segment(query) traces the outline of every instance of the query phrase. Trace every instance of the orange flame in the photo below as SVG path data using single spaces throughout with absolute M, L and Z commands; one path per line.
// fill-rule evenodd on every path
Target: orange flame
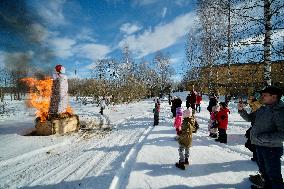
M 37 117 L 39 117 L 41 122 L 45 122 L 47 120 L 50 103 L 50 99 L 52 94 L 52 88 L 53 80 L 49 77 L 46 78 L 42 80 L 38 80 L 34 78 L 23 78 L 22 81 L 26 83 L 29 86 L 30 90 L 29 97 L 26 102 L 26 103 L 28 107 L 32 107 L 37 109 L 36 113 L 35 113 Z M 72 108 L 68 105 L 66 112 L 70 114 L 72 114 Z

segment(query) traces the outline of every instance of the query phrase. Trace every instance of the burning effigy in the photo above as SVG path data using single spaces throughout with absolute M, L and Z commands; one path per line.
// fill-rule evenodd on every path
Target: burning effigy
M 28 107 L 36 108 L 36 115 L 37 117 L 35 121 L 36 135 L 50 135 L 57 134 L 62 135 L 67 133 L 74 132 L 79 130 L 79 120 L 77 115 L 73 114 L 72 109 L 69 104 L 68 87 L 68 79 L 66 75 L 64 75 L 65 71 L 64 67 L 61 65 L 57 65 L 55 68 L 56 73 L 53 76 L 53 78 L 47 77 L 43 79 L 39 80 L 34 78 L 24 78 L 23 81 L 29 85 L 30 89 L 30 97 L 27 101 Z

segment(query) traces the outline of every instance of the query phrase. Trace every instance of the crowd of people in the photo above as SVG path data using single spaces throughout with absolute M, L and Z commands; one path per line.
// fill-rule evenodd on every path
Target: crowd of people
M 247 101 L 251 111 L 249 114 L 244 107 L 244 102 L 240 98 L 238 105 L 238 112 L 242 118 L 247 121 L 251 122 L 251 126 L 245 134 L 247 141 L 244 145 L 254 154 L 251 160 L 256 162 L 259 168 L 259 174 L 255 175 L 250 175 L 249 179 L 253 184 L 250 188 L 279 189 L 284 188 L 281 170 L 281 157 L 283 154 L 284 128 L 284 103 L 280 100 L 282 96 L 282 92 L 279 88 L 272 86 L 268 86 L 262 90 L 257 94 L 250 96 Z M 202 93 L 191 90 L 186 99 L 186 109 L 182 110 L 182 100 L 177 96 L 171 97 L 169 94 L 169 104 L 171 107 L 172 116 L 174 119 L 174 127 L 176 131 L 176 139 L 179 144 L 178 153 L 179 151 L 179 160 L 176 164 L 176 167 L 185 170 L 189 163 L 189 158 L 190 148 L 192 144 L 193 137 L 193 133 L 197 132 L 199 126 L 195 117 L 195 114 L 201 111 Z M 216 142 L 227 144 L 227 135 L 228 123 L 230 111 L 228 107 L 231 97 L 227 97 L 224 102 L 218 102 L 219 100 L 218 96 L 212 93 L 209 97 L 209 104 L 207 108 L 210 116 L 209 117 L 208 125 L 209 137 L 215 138 Z M 158 125 L 159 120 L 160 103 L 158 99 L 155 101 L 154 116 L 154 125 Z

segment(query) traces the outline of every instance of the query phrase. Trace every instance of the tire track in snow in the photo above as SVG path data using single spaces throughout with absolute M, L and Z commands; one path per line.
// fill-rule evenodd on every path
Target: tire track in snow
M 93 148 L 98 148 L 102 146 L 107 141 L 103 140 L 96 144 L 91 145 L 84 148 L 79 144 L 77 147 L 78 150 L 75 154 L 72 149 L 65 154 L 68 158 L 67 162 L 66 159 L 61 157 L 57 163 L 58 166 L 54 167 L 54 169 L 50 171 L 45 171 L 49 173 L 48 174 L 44 174 L 36 178 L 40 178 L 35 180 L 29 185 L 36 185 L 44 183 L 47 184 L 54 183 L 58 183 L 66 178 L 71 174 L 77 171 L 80 166 L 85 163 L 87 163 L 88 164 L 90 160 L 94 158 L 95 155 L 99 157 L 94 159 L 98 161 L 101 159 L 105 158 L 104 154 L 102 153 L 94 154 L 94 152 L 90 151 L 88 151 L 88 149 Z M 120 136 L 122 137 L 117 137 L 115 141 L 116 142 L 117 142 L 127 136 Z M 79 156 L 77 155 L 80 154 Z
M 60 181 L 67 180 L 72 180 L 73 176 L 73 180 L 78 178 L 77 174 L 80 169 L 81 173 L 81 179 L 84 178 L 84 175 L 88 174 L 89 170 L 88 169 L 92 170 L 93 166 L 99 167 L 103 167 L 103 165 L 107 166 L 108 162 L 105 161 L 107 160 L 111 160 L 116 156 L 117 152 L 106 152 L 96 151 L 95 149 L 95 152 L 99 152 L 99 156 L 98 158 L 94 158 L 94 152 L 91 151 L 85 152 L 83 152 L 81 156 L 83 158 L 72 160 L 72 162 L 68 162 L 68 165 L 63 165 L 64 168 L 55 172 L 54 174 L 51 174 L 51 177 L 47 177 L 50 182 L 55 183 L 59 183 Z M 115 143 L 119 141 L 123 143 L 124 139 L 126 141 L 132 138 L 135 134 L 134 132 L 133 135 L 124 135 L 120 138 L 116 139 Z M 37 181 L 36 180 L 36 184 L 38 184 L 42 183 L 45 179 L 44 178 Z M 92 148 L 100 147 L 98 146 L 100 145 L 93 147 L 92 145 Z M 90 161 L 94 162 L 92 163 L 94 164 L 90 164 Z M 87 168 L 88 167 L 87 171 L 83 168 Z M 66 175 L 64 176 L 62 178 L 62 175 Z
M 80 156 L 74 159 L 72 159 L 73 157 L 69 157 L 72 153 L 77 155 L 78 151 L 82 151 L 80 143 L 76 145 L 78 146 L 70 150 L 64 151 L 58 156 L 53 154 L 53 157 L 39 155 L 38 161 L 36 161 L 36 166 L 34 161 L 30 164 L 28 164 L 29 161 L 24 162 L 22 167 L 12 172 L 13 173 L 9 172 L 6 176 L 11 177 L 9 176 L 13 175 L 14 179 L 12 179 L 13 186 L 19 184 L 24 185 L 29 182 L 33 185 L 37 183 L 41 183 L 40 181 L 44 180 L 50 176 L 48 175 L 56 174 L 54 175 L 59 175 L 56 179 L 56 177 L 53 179 L 47 179 L 53 181 L 55 180 L 60 181 L 67 178 L 69 181 L 68 177 L 73 178 L 69 175 L 75 175 L 77 171 L 76 169 L 81 166 L 82 167 L 87 167 L 83 165 L 84 163 L 88 165 L 89 160 L 93 159 L 93 154 L 89 153 L 89 159 L 85 159 L 81 156 L 86 156 L 85 152 Z M 61 178 L 60 176 L 62 174 L 58 174 L 58 171 L 61 170 L 61 173 L 66 171 L 65 167 L 71 165 L 70 161 L 75 162 L 81 162 L 77 159 L 80 158 L 79 160 L 86 160 L 81 164 L 79 163 L 75 166 L 72 167 L 74 168 L 67 171 L 71 173 L 65 178 Z M 122 138 L 115 136 L 116 141 L 112 141 L 112 143 L 120 143 L 123 137 L 133 140 L 133 138 L 137 138 L 137 136 L 133 137 L 133 135 L 138 135 L 136 129 L 130 136 L 128 132 L 125 136 L 122 132 Z M 114 152 L 109 156 L 110 152 L 101 157 L 97 159 L 107 159 L 112 160 L 117 156 Z M 46 175 L 39 174 L 39 170 L 43 167 L 48 167 L 51 165 L 53 166 L 49 169 L 43 172 L 50 172 L 50 174 Z M 95 145 L 87 146 L 85 149 L 97 147 L 107 141 L 111 136 L 108 136 L 102 141 L 98 144 L 94 146 Z M 81 178 L 90 172 L 91 168 L 89 170 L 83 171 L 85 169 L 80 169 L 82 173 Z M 99 162 L 92 160 L 94 166 Z M 62 165 L 62 160 L 69 163 Z M 106 166 L 109 163 L 100 163 Z M 141 132 L 142 133 L 145 129 L 144 127 Z M 20 171 L 24 174 L 19 174 Z M 39 178 L 39 181 L 36 179 L 33 178 Z M 36 156 L 32 158 L 37 158 L 37 154 Z M 102 168 L 104 166 L 97 166 Z M 102 171 L 100 171 L 96 174 L 98 174 Z M 33 180 L 32 182 L 29 181 Z M 102 162 L 104 161 L 99 161 Z M 102 170 L 104 169 L 99 169 Z M 28 174 L 28 179 L 27 177 Z

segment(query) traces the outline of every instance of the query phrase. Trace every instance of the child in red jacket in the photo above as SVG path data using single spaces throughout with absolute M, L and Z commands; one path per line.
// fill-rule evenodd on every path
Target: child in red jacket
M 214 140 L 217 141 L 221 143 L 227 143 L 227 135 L 226 131 L 228 126 L 228 115 L 230 112 L 228 108 L 227 109 L 227 104 L 224 102 L 220 102 L 220 110 L 217 114 L 216 118 L 218 126 L 218 130 L 219 134 L 217 139 Z
M 200 106 L 202 99 L 202 95 L 200 94 L 198 94 L 196 98 L 196 112 L 200 113 L 201 107 Z

